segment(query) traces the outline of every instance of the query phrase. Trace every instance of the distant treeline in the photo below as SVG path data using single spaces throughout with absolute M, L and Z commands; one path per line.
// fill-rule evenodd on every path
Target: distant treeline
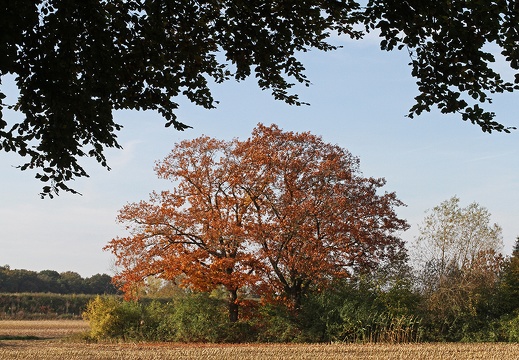
M 53 270 L 44 270 L 39 272 L 22 269 L 11 269 L 8 265 L 0 266 L 0 293 L 44 293 L 67 294 L 116 294 L 118 291 L 111 281 L 111 276 L 104 274 L 98 274 L 85 278 L 81 277 L 78 273 L 70 271 L 59 273 Z
M 0 294 L 0 319 L 80 319 L 84 310 L 89 302 L 94 299 L 98 295 L 74 294 L 29 293 L 18 293 L 14 294 Z

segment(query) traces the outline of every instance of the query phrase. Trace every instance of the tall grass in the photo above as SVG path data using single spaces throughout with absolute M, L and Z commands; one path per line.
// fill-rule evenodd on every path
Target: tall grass
M 343 327 L 342 334 L 340 334 L 340 340 L 344 342 L 361 343 L 391 343 L 391 344 L 421 342 L 422 330 L 420 324 L 420 319 L 414 316 L 401 315 L 397 316 L 387 313 L 379 314 L 375 313 L 366 318 L 358 319 L 344 322 Z

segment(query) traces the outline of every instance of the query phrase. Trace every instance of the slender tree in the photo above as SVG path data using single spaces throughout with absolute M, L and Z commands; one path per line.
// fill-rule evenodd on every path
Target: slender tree
M 427 266 L 434 267 L 436 274 L 434 281 L 441 282 L 445 274 L 451 269 L 470 268 L 471 264 L 484 252 L 492 251 L 500 254 L 503 246 L 501 233 L 503 229 L 497 224 L 491 224 L 489 211 L 475 202 L 462 209 L 459 204 L 460 200 L 456 195 L 432 209 L 424 219 L 419 229 L 420 234 L 417 238 L 416 248 L 422 267 Z
M 425 306 L 434 324 L 433 328 L 440 331 L 439 336 L 444 339 L 460 340 L 463 333 L 461 321 L 468 329 L 478 321 L 479 311 L 487 306 L 485 302 L 490 298 L 489 294 L 495 292 L 504 266 L 504 259 L 501 253 L 503 245 L 500 225 L 490 223 L 490 211 L 474 202 L 463 208 L 459 206 L 460 199 L 455 196 L 435 207 L 426 216 L 419 230 L 420 234 L 417 238 L 416 251 L 420 284 L 425 302 Z

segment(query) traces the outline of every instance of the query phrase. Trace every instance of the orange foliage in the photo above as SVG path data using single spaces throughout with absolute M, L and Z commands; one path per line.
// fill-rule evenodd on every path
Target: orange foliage
M 378 196 L 377 190 L 385 184 L 384 179 L 364 178 L 359 170 L 359 160 L 340 147 L 325 143 L 319 137 L 306 133 L 283 132 L 275 126 L 265 127 L 260 125 L 254 131 L 251 138 L 239 145 L 236 152 L 245 166 L 241 169 L 239 181 L 254 205 L 251 209 L 253 220 L 247 223 L 248 231 L 260 249 L 259 255 L 268 270 L 267 278 L 272 289 L 279 294 L 286 294 L 297 304 L 305 292 L 312 286 L 324 286 L 334 278 L 347 277 L 356 272 L 368 270 L 403 248 L 403 243 L 393 234 L 397 231 L 404 230 L 409 226 L 404 220 L 398 219 L 393 208 L 402 205 L 393 192 Z
M 283 132 L 274 125 L 267 127 L 260 124 L 247 141 L 221 141 L 205 137 L 179 143 L 165 159 L 156 165 L 157 176 L 174 182 L 173 190 L 151 194 L 149 201 L 126 205 L 120 212 L 118 220 L 127 225 L 130 236 L 113 239 L 105 248 L 112 251 L 121 270 L 117 278 L 127 290 L 151 274 L 172 280 L 181 274 L 186 285 L 205 291 L 221 285 L 231 292 L 244 287 L 262 289 L 264 296 L 286 295 L 295 303 L 313 286 L 324 286 L 333 278 L 349 276 L 353 273 L 369 269 L 386 260 L 403 248 L 402 242 L 394 233 L 407 228 L 407 223 L 396 216 L 394 208 L 403 205 L 393 193 L 377 194 L 378 190 L 386 183 L 383 179 L 364 178 L 359 170 L 359 160 L 340 147 L 325 143 L 319 137 L 306 133 Z

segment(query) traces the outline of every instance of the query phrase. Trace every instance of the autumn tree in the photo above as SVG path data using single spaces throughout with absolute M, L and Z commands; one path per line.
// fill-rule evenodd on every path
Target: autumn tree
M 403 249 L 403 243 L 396 235 L 397 231 L 407 229 L 406 221 L 397 218 L 393 208 L 402 205 L 393 193 L 377 194 L 384 181 L 380 179 L 364 178 L 360 173 L 358 159 L 339 147 L 325 143 L 319 137 L 306 133 L 283 132 L 274 125 L 267 127 L 259 125 L 248 140 L 220 141 L 206 137 L 179 143 L 168 157 L 156 166 L 157 176 L 174 181 L 174 189 L 157 194 L 153 192 L 149 201 L 126 205 L 120 212 L 118 220 L 128 224 L 131 236 L 113 239 L 107 247 L 114 253 L 121 271 L 117 278 L 127 291 L 151 274 L 170 280 L 182 274 L 185 285 L 207 291 L 221 285 L 229 292 L 230 321 L 236 321 L 238 316 L 237 297 L 240 288 L 246 286 L 262 290 L 263 297 L 286 296 L 296 307 L 304 294 L 339 277 L 349 277 L 353 272 L 371 269 Z
M 381 1 L 371 0 L 362 5 L 354 0 L 328 1 L 251 1 L 65 0 L 9 0 L 0 4 L 0 82 L 5 74 L 13 74 L 20 95 L 14 104 L 4 103 L 5 93 L 0 91 L 0 150 L 17 152 L 27 159 L 20 169 L 38 169 L 37 177 L 44 182 L 43 195 L 52 195 L 61 190 L 75 191 L 67 186 L 69 180 L 88 175 L 78 160 L 90 156 L 107 168 L 105 148 L 120 147 L 116 135 L 122 126 L 114 122 L 113 109 L 157 110 L 165 119 L 166 125 L 182 130 L 189 126 L 176 117 L 177 97 L 184 96 L 195 104 L 209 109 L 217 106 L 209 84 L 255 77 L 261 89 L 271 91 L 274 98 L 296 106 L 304 103 L 291 89 L 295 83 L 309 84 L 300 54 L 311 49 L 327 51 L 339 48 L 329 40 L 332 34 L 360 40 L 366 32 L 377 32 L 382 50 L 406 50 L 410 56 L 411 75 L 417 79 L 418 94 L 408 114 L 412 117 L 436 107 L 443 113 L 459 113 L 462 119 L 474 123 L 485 132 L 511 130 L 495 120 L 495 114 L 481 106 L 491 102 L 493 94 L 514 91 L 518 88 L 519 76 L 505 79 L 506 71 L 494 66 L 498 53 L 515 74 L 519 68 L 518 29 L 519 7 L 515 0 L 490 1 L 436 0 Z M 18 121 L 1 117 L 6 107 L 22 113 L 23 120 Z

